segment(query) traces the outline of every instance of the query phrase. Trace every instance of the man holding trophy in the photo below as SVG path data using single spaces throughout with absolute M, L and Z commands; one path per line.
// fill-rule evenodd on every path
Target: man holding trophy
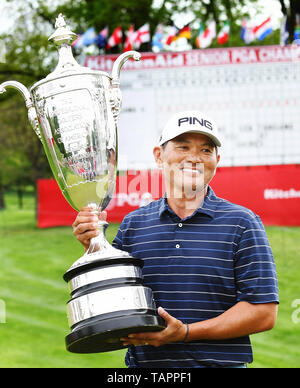
M 164 172 L 166 190 L 164 197 L 125 216 L 112 247 L 105 238 L 106 223 L 104 210 L 112 197 L 116 180 L 118 149 L 117 134 L 118 115 L 121 107 L 120 70 L 127 59 L 140 60 L 140 54 L 132 50 L 117 57 L 110 74 L 81 67 L 72 56 L 71 43 L 77 36 L 68 28 L 61 13 L 56 20 L 56 29 L 49 39 L 58 47 L 58 64 L 54 71 L 28 89 L 17 81 L 5 81 L 0 86 L 0 93 L 5 93 L 7 88 L 14 88 L 24 96 L 30 123 L 41 141 L 56 181 L 67 201 L 79 213 L 73 225 L 74 235 L 84 246 L 85 252 L 66 272 L 63 277 L 70 287 L 71 299 L 66 303 L 70 332 L 66 337 L 66 347 L 72 353 L 97 353 L 129 347 L 125 363 L 131 367 L 241 367 L 253 360 L 249 334 L 271 329 L 275 323 L 278 299 L 276 271 L 271 250 L 261 221 L 253 212 L 217 197 L 209 186 L 220 158 L 218 149 L 221 145 L 216 124 L 200 112 L 182 112 L 172 117 L 163 130 L 158 146 L 154 148 L 154 156 L 157 164 Z
M 252 361 L 252 353 L 249 335 L 271 329 L 275 324 L 277 312 L 278 292 L 276 270 L 270 246 L 263 226 L 259 217 L 249 210 L 217 197 L 209 185 L 215 173 L 220 157 L 218 149 L 221 145 L 216 124 L 210 118 L 198 111 L 179 112 L 170 118 L 163 131 L 158 144 L 153 151 L 157 166 L 163 169 L 166 191 L 164 197 L 127 215 L 124 219 L 114 241 L 114 246 L 144 260 L 143 274 L 144 284 L 152 288 L 159 314 L 166 321 L 166 328 L 158 332 L 133 333 L 121 338 L 125 347 L 129 346 L 125 363 L 130 367 L 243 367 Z M 87 208 L 82 208 L 73 225 L 74 234 L 87 250 L 89 239 L 97 235 L 96 225 L 97 217 Z M 101 211 L 99 217 L 104 220 L 107 214 Z

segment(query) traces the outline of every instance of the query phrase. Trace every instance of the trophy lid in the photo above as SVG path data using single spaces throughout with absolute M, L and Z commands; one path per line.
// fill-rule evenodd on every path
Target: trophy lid
M 67 26 L 64 18 L 62 14 L 60 13 L 56 19 L 56 21 L 55 25 L 56 31 L 50 36 L 48 40 L 51 40 L 56 44 L 60 46 L 64 43 L 69 43 L 69 44 L 73 41 L 74 41 L 77 36 L 77 34 L 73 33 Z
M 58 52 L 58 63 L 54 71 L 49 74 L 45 79 L 40 81 L 35 84 L 32 88 L 33 89 L 47 81 L 52 80 L 56 78 L 62 77 L 68 74 L 82 74 L 90 73 L 93 72 L 89 69 L 80 65 L 75 59 L 73 55 L 71 46 L 72 42 L 76 39 L 77 35 L 73 32 L 70 29 L 66 24 L 64 16 L 60 13 L 56 19 L 55 27 L 56 29 L 54 33 L 47 39 L 53 42 L 57 46 Z
M 111 75 L 103 71 L 93 70 L 85 66 L 81 66 L 76 60 L 73 55 L 71 46 L 73 41 L 76 39 L 77 35 L 69 29 L 65 21 L 64 16 L 60 13 L 56 19 L 55 27 L 55 31 L 48 39 L 56 45 L 58 50 L 58 63 L 55 69 L 43 79 L 35 83 L 30 89 L 31 92 L 35 91 L 40 86 L 50 81 L 68 76 L 77 76 L 82 74 L 85 75 L 89 74 L 93 76 L 97 75 L 109 79 L 115 89 L 119 89 L 120 77 L 120 71 L 125 61 L 131 57 L 136 61 L 140 60 L 141 56 L 137 51 L 129 51 L 120 55 L 114 63 Z

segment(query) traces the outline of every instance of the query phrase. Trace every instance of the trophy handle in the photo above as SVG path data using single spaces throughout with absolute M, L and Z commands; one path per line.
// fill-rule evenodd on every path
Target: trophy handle
M 35 132 L 42 142 L 40 133 L 39 124 L 36 112 L 30 93 L 26 87 L 22 84 L 20 82 L 14 81 L 6 81 L 0 85 L 0 94 L 6 92 L 6 88 L 12 88 L 18 90 L 22 95 L 25 101 L 26 107 L 28 110 L 28 117 L 29 121 Z
M 112 71 L 111 73 L 112 83 L 112 87 L 119 87 L 120 83 L 120 71 L 123 65 L 129 58 L 132 58 L 136 61 L 140 61 L 141 57 L 140 53 L 136 51 L 129 51 L 120 55 L 116 60 L 113 65 Z
M 113 65 L 111 76 L 112 82 L 111 80 L 111 85 L 110 102 L 113 115 L 116 126 L 121 107 L 122 101 L 122 95 L 120 89 L 120 72 L 123 65 L 129 58 L 133 58 L 135 61 L 139 61 L 141 58 L 141 54 L 136 51 L 129 51 L 120 55 L 116 60 Z

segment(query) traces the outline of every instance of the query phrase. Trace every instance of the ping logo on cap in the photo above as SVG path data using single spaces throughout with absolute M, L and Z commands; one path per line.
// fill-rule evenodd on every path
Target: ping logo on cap
M 200 120 L 196 117 L 183 117 L 178 119 L 178 126 L 180 127 L 182 123 L 187 123 L 191 125 L 196 125 L 194 124 L 199 123 L 200 125 L 205 127 L 210 130 L 213 130 L 212 123 L 207 120 L 201 119 Z

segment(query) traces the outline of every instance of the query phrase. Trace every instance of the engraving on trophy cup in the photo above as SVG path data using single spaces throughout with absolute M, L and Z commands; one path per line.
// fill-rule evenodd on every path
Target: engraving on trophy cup
M 45 78 L 35 83 L 29 90 L 19 82 L 9 81 L 0 84 L 0 93 L 5 92 L 8 87 L 15 88 L 23 95 L 28 111 L 28 118 L 35 132 L 41 140 L 54 176 L 65 198 L 74 209 L 78 211 L 85 206 L 90 206 L 96 214 L 107 206 L 112 196 L 116 182 L 118 148 L 117 139 L 117 125 L 122 99 L 120 87 L 120 70 L 127 59 L 140 60 L 141 55 L 134 50 L 121 54 L 114 63 L 111 75 L 80 66 L 73 57 L 71 45 L 76 35 L 69 30 L 61 13 L 56 20 L 56 30 L 49 39 L 57 46 L 59 55 L 57 68 Z M 70 286 L 71 298 L 67 305 L 67 315 L 71 332 L 66 337 L 66 346 L 69 351 L 79 353 L 103 352 L 123 348 L 119 338 L 135 332 L 163 330 L 165 321 L 157 315 L 151 288 L 143 286 L 142 275 L 143 260 L 131 257 L 127 252 L 113 248 L 105 239 L 105 230 L 108 224 L 104 221 L 99 221 L 99 236 L 91 240 L 90 247 L 84 255 L 74 262 L 64 275 L 64 279 Z

